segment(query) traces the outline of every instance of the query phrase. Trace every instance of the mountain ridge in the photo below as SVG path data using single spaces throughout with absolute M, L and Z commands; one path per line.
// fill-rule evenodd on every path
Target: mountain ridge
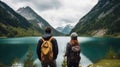
M 18 13 L 27 19 L 27 20 L 38 28 L 39 28 L 42 34 L 44 33 L 44 30 L 46 26 L 50 26 L 53 30 L 53 35 L 62 35 L 62 34 L 53 28 L 49 23 L 50 22 L 48 22 L 36 13 L 31 7 L 27 6 L 25 7 L 19 8 L 17 11 Z
M 120 1 L 118 0 L 99 0 L 97 4 L 92 8 L 94 9 L 91 9 L 91 11 L 79 20 L 79 21 L 76 25 L 72 30 L 71 32 L 75 31 L 80 35 L 84 35 L 82 36 L 86 35 L 93 36 L 119 36 L 120 32 L 120 26 L 119 28 L 120 22 L 119 24 L 120 20 L 120 14 L 119 16 L 120 10 Z M 102 32 L 102 35 L 101 34 Z
M 55 29 L 62 33 L 66 35 L 68 35 L 73 27 L 74 26 L 72 26 L 69 24 L 64 27 L 58 27 Z
M 39 35 L 41 35 L 41 33 L 36 30 L 36 27 L 35 29 L 31 23 L 30 23 L 23 17 L 17 13 L 10 7 L 6 4 L 4 2 L 0 1 L 0 18 L 1 16 L 0 21 L 0 36 L 3 37 L 14 37 L 25 36 L 29 36 L 36 35 L 34 36 Z

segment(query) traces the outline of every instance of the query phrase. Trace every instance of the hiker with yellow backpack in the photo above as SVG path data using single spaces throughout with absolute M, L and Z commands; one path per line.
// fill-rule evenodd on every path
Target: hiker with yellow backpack
M 42 67 L 49 67 L 47 66 L 52 67 L 57 67 L 56 63 L 56 59 L 58 54 L 58 47 L 57 40 L 54 38 L 53 37 L 51 33 L 51 28 L 50 27 L 46 27 L 45 32 L 45 33 L 39 41 L 37 47 L 37 53 L 38 57 L 41 62 Z

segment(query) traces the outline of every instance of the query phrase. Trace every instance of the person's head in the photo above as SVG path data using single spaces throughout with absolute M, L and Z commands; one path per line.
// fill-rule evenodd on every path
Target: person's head
M 52 27 L 47 26 L 45 29 L 45 33 L 50 34 L 52 29 L 50 28 Z
M 76 32 L 72 32 L 74 33 L 71 33 L 71 40 L 70 41 L 71 45 L 77 45 L 78 43 L 78 39 L 77 41 L 78 34 Z
M 76 40 L 77 40 L 78 34 L 76 32 L 72 32 L 74 33 L 71 33 L 71 39 Z

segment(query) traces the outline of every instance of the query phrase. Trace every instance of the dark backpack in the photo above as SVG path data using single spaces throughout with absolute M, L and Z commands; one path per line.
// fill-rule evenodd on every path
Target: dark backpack
M 81 58 L 80 57 L 80 46 L 78 45 L 72 45 L 74 46 L 70 45 L 70 59 L 69 57 L 70 62 L 73 62 L 78 63 L 79 62 Z

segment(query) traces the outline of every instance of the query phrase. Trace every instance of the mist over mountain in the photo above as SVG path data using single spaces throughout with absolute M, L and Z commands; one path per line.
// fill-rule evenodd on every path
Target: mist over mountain
M 56 29 L 57 31 L 62 32 L 62 30 L 65 28 L 63 27 L 57 27 Z
M 37 28 L 40 30 L 43 35 L 44 31 L 44 30 L 46 26 L 50 26 L 53 30 L 53 35 L 61 35 L 61 33 L 57 31 L 44 19 L 36 13 L 33 9 L 28 6 L 27 7 L 23 7 L 18 9 L 17 12 L 24 17 Z
M 80 35 L 84 35 L 99 36 L 116 36 L 120 35 L 120 0 L 99 0 L 98 4 L 95 5 L 97 6 L 94 6 L 92 10 L 87 14 L 79 20 L 79 21 L 76 25 L 72 30 L 71 32 L 75 31 Z

